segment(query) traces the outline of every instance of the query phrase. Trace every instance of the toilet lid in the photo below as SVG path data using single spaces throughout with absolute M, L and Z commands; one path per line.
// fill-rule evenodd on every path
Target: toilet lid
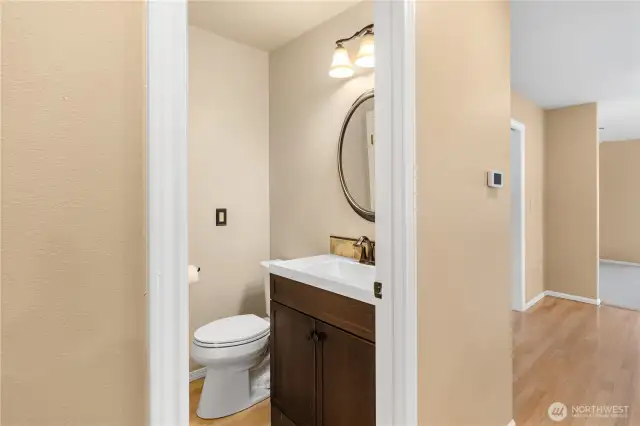
M 194 334 L 194 340 L 206 344 L 239 344 L 256 340 L 268 334 L 270 326 L 269 322 L 255 315 L 238 315 L 217 320 L 203 326 L 196 330 Z

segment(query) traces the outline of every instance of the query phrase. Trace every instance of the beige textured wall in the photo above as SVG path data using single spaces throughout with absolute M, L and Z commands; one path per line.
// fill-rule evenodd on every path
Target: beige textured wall
M 1 103 L 3 99 L 2 90 L 3 73 L 2 62 L 2 34 L 4 26 L 3 17 L 3 6 L 0 2 L 0 426 L 2 423 L 2 365 L 1 359 L 2 349 L 2 295 L 2 249 L 2 172 L 2 108 Z
M 269 259 L 269 76 L 267 53 L 223 38 L 213 33 L 191 26 L 189 32 L 189 201 L 189 262 L 201 267 L 200 282 L 190 285 L 190 305 L 191 331 L 213 320 L 242 313 L 252 313 L 262 316 L 266 315 L 266 310 L 260 261 Z M 215 208 L 228 208 L 228 226 L 215 227 Z
M 640 263 L 640 167 L 638 163 L 640 156 L 640 140 L 605 142 L 599 145 L 600 155 L 600 258 L 605 259 Z
M 339 132 L 344 118 L 350 106 L 361 93 L 373 87 L 374 77 L 372 71 L 361 71 L 357 78 L 338 80 L 327 76 L 335 40 L 352 34 L 355 30 L 373 22 L 372 2 L 367 2 L 350 9 L 299 37 L 270 55 L 270 185 L 271 219 L 271 258 L 293 258 L 329 252 L 329 235 L 352 237 L 364 235 L 374 238 L 374 224 L 359 217 L 350 207 L 341 190 L 337 169 L 337 151 Z M 354 56 L 357 52 L 358 43 L 347 46 Z
M 417 2 L 417 164 L 418 168 L 417 197 L 419 380 L 419 419 L 421 425 L 464 426 L 505 426 L 512 418 L 512 398 L 510 244 L 510 188 L 491 189 L 486 186 L 486 171 L 496 169 L 509 173 L 510 117 L 509 2 L 449 2 Z
M 590 298 L 597 298 L 599 237 L 598 222 L 598 166 L 599 156 L 597 126 L 597 104 L 591 103 L 545 111 L 545 232 L 544 236 L 545 248 L 545 287 L 549 290 Z
M 544 291 L 544 243 L 543 239 L 544 229 L 544 110 L 539 107 L 524 96 L 512 91 L 511 96 L 511 117 L 525 125 L 525 242 L 526 256 L 525 261 L 526 301 L 530 300 Z
M 146 420 L 146 340 L 145 261 L 144 115 L 145 25 L 144 4 L 136 2 L 4 2 L 2 36 L 2 214 L 2 426 L 50 425 L 142 426 Z

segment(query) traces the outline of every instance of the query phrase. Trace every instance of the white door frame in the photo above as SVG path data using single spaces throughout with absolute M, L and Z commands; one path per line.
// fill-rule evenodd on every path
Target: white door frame
M 148 59 L 147 150 L 148 234 L 149 426 L 189 426 L 189 327 L 187 268 L 188 259 L 187 230 L 187 47 L 187 0 L 148 0 Z M 376 304 L 376 409 L 378 426 L 417 426 L 417 323 L 415 217 L 415 31 L 414 0 L 374 2 L 374 21 L 376 29 L 376 200 L 377 280 L 383 283 L 383 298 Z
M 149 395 L 149 426 L 189 426 L 189 314 L 187 222 L 187 47 L 187 0 L 148 0 L 147 47 L 147 175 L 148 289 Z
M 520 272 L 517 287 L 514 287 L 515 283 L 511 283 L 512 292 L 516 291 L 515 295 L 512 294 L 512 310 L 525 311 L 527 302 L 526 299 L 526 200 L 526 171 L 525 166 L 526 160 L 526 146 L 525 142 L 526 134 L 526 128 L 524 124 L 511 118 L 510 128 L 518 132 L 520 136 L 520 154 L 519 158 L 520 176 L 520 182 L 516 183 L 520 186 L 520 196 L 519 205 L 521 214 L 520 215 L 519 241 L 520 249 Z M 512 169 L 511 176 L 514 175 Z
M 417 303 L 415 181 L 415 7 L 415 0 L 374 1 L 374 18 L 376 38 L 375 109 L 376 153 L 376 235 L 377 257 L 376 270 L 377 280 L 383 284 L 383 297 L 376 306 L 376 417 L 378 426 L 417 426 L 417 381 L 418 371 L 417 350 Z

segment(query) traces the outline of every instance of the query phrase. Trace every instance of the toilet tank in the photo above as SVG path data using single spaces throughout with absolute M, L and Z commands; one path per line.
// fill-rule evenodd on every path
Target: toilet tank
M 270 316 L 270 280 L 269 265 L 281 262 L 283 261 L 279 259 L 274 260 L 262 261 L 260 263 L 262 268 L 263 276 L 263 280 L 265 296 L 265 302 L 266 312 L 267 316 Z

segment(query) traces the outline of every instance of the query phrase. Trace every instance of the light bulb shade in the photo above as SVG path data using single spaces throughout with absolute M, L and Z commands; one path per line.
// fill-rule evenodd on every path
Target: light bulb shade
M 362 37 L 358 54 L 355 63 L 360 67 L 366 68 L 370 68 L 374 67 L 375 63 L 374 48 L 374 37 L 373 33 L 369 32 L 362 36 Z
M 338 45 L 334 51 L 332 64 L 329 73 L 330 76 L 334 78 L 347 78 L 353 76 L 353 71 L 350 58 L 347 49 L 342 46 L 343 45 Z

